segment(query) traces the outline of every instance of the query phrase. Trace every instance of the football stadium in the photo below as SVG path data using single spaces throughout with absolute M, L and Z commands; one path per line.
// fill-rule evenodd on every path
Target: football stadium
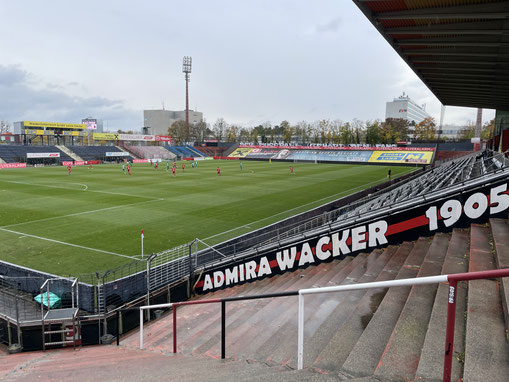
M 509 135 L 507 87 L 507 44 L 509 2 L 492 0 L 353 0 L 355 6 L 444 105 L 496 109 L 492 133 L 482 138 L 479 123 L 472 139 L 448 141 L 438 139 L 344 143 L 314 139 L 255 139 L 248 141 L 212 138 L 184 141 L 168 135 L 150 134 L 150 126 L 143 127 L 143 133 L 99 132 L 93 118 L 79 123 L 22 120 L 14 123 L 14 132 L 0 137 L 0 380 L 80 380 L 268 381 L 507 381 L 509 373 Z M 185 57 L 183 69 L 188 83 L 190 57 Z M 186 127 L 190 130 L 189 107 L 186 103 Z

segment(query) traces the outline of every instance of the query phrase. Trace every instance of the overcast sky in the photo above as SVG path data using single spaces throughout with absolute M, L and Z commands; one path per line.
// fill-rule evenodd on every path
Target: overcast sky
M 16 121 L 25 120 L 78 123 L 88 116 L 103 119 L 108 130 L 127 129 L 139 130 L 143 125 L 143 109 L 165 109 L 185 110 L 185 82 L 181 68 L 183 55 L 191 55 L 193 60 L 190 87 L 190 108 L 200 110 L 211 124 L 220 116 L 230 123 L 252 126 L 269 121 L 275 125 L 286 119 L 292 123 L 322 119 L 361 120 L 384 119 L 385 103 L 405 92 L 439 121 L 441 104 L 409 68 L 350 0 L 268 0 L 232 1 L 228 0 L 158 1 L 21 1 L 0 0 L 0 14 L 2 18 L 2 35 L 0 39 L 0 120 Z M 462 124 L 475 119 L 476 109 L 447 107 L 445 123 Z M 484 120 L 494 118 L 494 110 L 484 110 Z

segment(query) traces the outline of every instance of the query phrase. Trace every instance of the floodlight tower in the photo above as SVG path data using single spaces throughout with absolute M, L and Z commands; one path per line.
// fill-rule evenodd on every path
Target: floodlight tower
M 189 101 L 188 84 L 190 80 L 190 76 L 192 63 L 192 58 L 189 56 L 184 56 L 182 70 L 184 74 L 185 72 L 186 90 L 186 107 L 185 112 L 186 124 L 189 125 Z

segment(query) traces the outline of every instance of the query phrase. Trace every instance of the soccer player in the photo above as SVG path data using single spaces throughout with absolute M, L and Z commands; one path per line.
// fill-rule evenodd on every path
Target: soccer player
M 72 166 L 69 164 L 67 167 L 68 171 L 68 175 L 72 174 L 71 173 Z
M 185 165 L 186 164 L 182 163 L 182 171 L 185 172 Z
M 174 167 L 172 167 L 172 173 L 174 177 L 176 176 L 175 173 L 176 168 Z
M 390 179 L 391 177 L 391 169 L 389 169 L 387 174 L 387 178 Z
M 169 161 L 166 161 L 166 170 L 169 171 Z
M 219 166 L 218 168 L 217 166 L 217 176 L 221 176 L 220 170 L 221 171 Z
M 122 170 L 125 176 L 126 174 L 126 167 L 125 163 L 123 164 L 122 165 Z
M 156 160 L 155 165 L 155 170 L 159 169 L 158 168 L 158 163 Z
M 195 166 L 195 162 L 194 161 L 192 162 L 191 163 L 193 169 Z
M 240 169 L 242 172 L 243 166 L 241 160 L 240 163 Z
M 128 175 L 131 175 L 131 167 L 128 163 L 127 168 Z

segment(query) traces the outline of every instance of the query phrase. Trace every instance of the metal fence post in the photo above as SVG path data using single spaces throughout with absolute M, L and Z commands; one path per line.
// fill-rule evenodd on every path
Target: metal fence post
M 298 370 L 302 370 L 303 366 L 303 353 L 304 331 L 304 295 L 299 292 L 298 313 Z
M 226 338 L 226 301 L 222 300 L 221 303 L 221 359 L 225 359 Z
M 453 350 L 455 319 L 456 306 L 457 284 L 457 280 L 449 280 L 448 306 L 447 315 L 446 334 L 443 375 L 443 382 L 450 382 L 451 378 L 451 371 Z

